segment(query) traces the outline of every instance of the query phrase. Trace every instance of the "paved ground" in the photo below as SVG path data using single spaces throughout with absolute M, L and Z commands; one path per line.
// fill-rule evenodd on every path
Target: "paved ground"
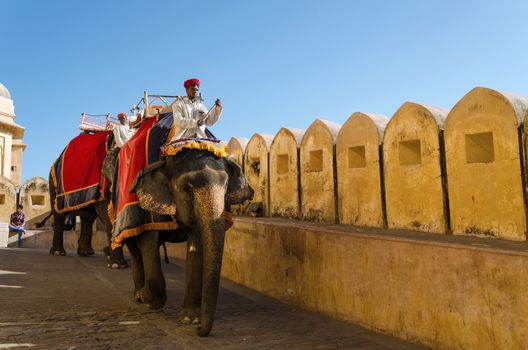
M 133 286 L 130 270 L 107 270 L 102 254 L 86 258 L 78 257 L 71 252 L 65 257 L 51 257 L 42 249 L 0 249 L 0 349 L 14 348 L 57 349 L 303 349 L 313 349 L 412 350 L 425 348 L 366 330 L 357 326 L 293 308 L 222 279 L 216 319 L 211 336 L 207 338 L 200 338 L 195 335 L 195 326 L 186 326 L 178 324 L 177 317 L 183 296 L 183 270 L 180 264 L 175 262 L 164 266 L 168 292 L 168 302 L 164 310 L 156 312 L 150 311 L 131 300 Z

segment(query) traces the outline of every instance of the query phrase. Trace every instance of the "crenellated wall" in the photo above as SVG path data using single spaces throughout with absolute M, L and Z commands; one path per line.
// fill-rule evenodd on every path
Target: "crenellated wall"
M 47 180 L 41 177 L 33 177 L 22 184 L 19 193 L 19 204 L 25 206 L 23 210 L 28 221 L 42 214 L 51 210 L 49 191 L 49 184 Z
M 283 128 L 273 137 L 255 134 L 244 149 L 238 138 L 231 138 L 229 152 L 244 166 L 244 170 L 256 192 L 254 202 L 262 203 L 263 210 L 256 216 L 279 216 L 301 220 L 395 229 L 408 229 L 422 232 L 502 238 L 513 240 L 527 240 L 527 222 L 526 197 L 523 186 L 527 183 L 527 136 L 528 101 L 522 97 L 485 88 L 476 88 L 469 92 L 449 111 L 436 107 L 407 102 L 402 105 L 389 120 L 384 116 L 358 112 L 353 114 L 342 127 L 334 122 L 316 119 L 306 131 Z
M 523 97 L 486 88 L 475 88 L 462 97 L 451 110 L 406 101 L 390 119 L 376 114 L 357 112 L 351 115 L 342 127 L 331 121 L 316 119 L 304 134 L 283 127 L 277 134 L 266 156 L 264 146 L 258 146 L 258 158 L 261 163 L 269 158 L 267 180 L 261 180 L 247 168 L 256 165 L 256 152 L 248 146 L 245 151 L 245 169 L 252 185 L 257 184 L 257 200 L 263 200 L 264 193 L 270 193 L 269 210 L 260 214 L 271 218 L 236 218 L 234 227 L 226 236 L 223 276 L 263 293 L 294 305 L 348 320 L 404 338 L 411 339 L 439 349 L 525 349 L 528 342 L 525 291 L 528 284 L 527 206 L 528 160 L 528 101 Z M 181 248 L 173 253 L 180 258 L 185 256 Z M 259 133 L 252 137 L 264 145 Z M 291 220 L 286 220 L 269 216 L 281 216 Z

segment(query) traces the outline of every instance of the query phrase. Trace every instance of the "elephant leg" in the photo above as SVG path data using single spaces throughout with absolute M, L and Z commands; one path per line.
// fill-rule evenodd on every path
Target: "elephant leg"
M 146 231 L 136 237 L 136 242 L 141 254 L 143 264 L 145 283 L 143 288 L 141 289 L 140 294 L 143 304 L 152 309 L 160 309 L 165 305 L 166 299 L 165 279 L 161 267 L 161 261 L 159 251 L 159 231 Z
M 141 297 L 140 290 L 144 287 L 145 283 L 145 276 L 142 257 L 141 252 L 137 246 L 136 237 L 132 237 L 125 240 L 125 242 L 130 253 L 132 258 L 132 272 L 135 289 L 134 290 L 134 300 L 137 302 L 141 302 Z
M 93 224 L 95 220 L 95 217 L 89 216 L 81 216 L 81 229 L 80 236 L 78 242 L 78 247 L 77 251 L 78 255 L 83 256 L 93 255 L 94 251 L 91 245 L 93 230 Z
M 125 260 L 122 247 L 114 249 L 110 248 L 111 244 L 112 234 L 112 224 L 108 216 L 107 209 L 107 204 L 103 205 L 98 205 L 95 207 L 98 218 L 100 219 L 104 227 L 106 233 L 109 246 L 104 248 L 104 251 L 107 256 L 108 261 L 106 265 L 110 268 L 118 269 L 123 268 L 128 268 L 129 266 L 128 262 Z
M 200 324 L 200 315 L 202 295 L 203 256 L 203 249 L 201 235 L 195 228 L 190 233 L 187 242 L 187 250 L 185 274 L 185 294 L 181 312 L 178 318 L 179 322 L 186 324 Z
M 53 232 L 54 230 L 53 237 L 52 246 L 50 249 L 50 255 L 59 256 L 65 256 L 65 250 L 63 244 L 63 234 L 65 218 L 65 215 L 57 213 L 53 209 L 53 215 L 54 219 L 53 226 Z

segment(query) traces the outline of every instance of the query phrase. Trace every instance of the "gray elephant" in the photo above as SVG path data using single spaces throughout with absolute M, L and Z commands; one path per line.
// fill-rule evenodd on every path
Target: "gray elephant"
M 156 213 L 175 215 L 180 223 L 180 230 L 187 230 L 187 248 L 185 286 L 185 294 L 179 320 L 183 324 L 199 324 L 197 331 L 198 336 L 207 336 L 212 328 L 216 308 L 219 285 L 226 226 L 226 212 L 231 204 L 240 204 L 253 197 L 253 192 L 239 166 L 232 159 L 219 157 L 208 151 L 186 149 L 176 155 L 149 165 L 138 175 L 131 191 L 135 191 L 143 208 Z M 160 231 L 146 231 L 139 235 L 124 240 L 132 256 L 132 268 L 136 300 L 153 309 L 163 308 L 166 301 L 165 280 L 162 271 L 159 250 Z
M 108 259 L 107 266 L 113 268 L 127 268 L 128 264 L 124 257 L 122 247 L 114 250 L 109 248 L 112 235 L 112 225 L 108 216 L 108 208 L 110 201 L 109 199 L 99 202 L 90 204 L 83 208 L 62 213 L 57 212 L 55 208 L 56 191 L 52 174 L 50 173 L 49 181 L 50 185 L 50 202 L 52 203 L 50 216 L 53 216 L 53 232 L 54 230 L 52 245 L 50 249 L 50 255 L 61 256 L 65 255 L 65 250 L 63 244 L 63 236 L 66 214 L 72 214 L 81 218 L 81 230 L 78 244 L 77 253 L 82 256 L 94 255 L 94 251 L 91 245 L 93 225 L 96 219 L 99 218 L 108 237 L 109 247 L 104 249 Z M 110 164 L 115 161 L 116 153 L 109 152 L 107 156 Z M 43 225 L 49 216 L 37 225 Z M 110 197 L 108 192 L 106 198 Z

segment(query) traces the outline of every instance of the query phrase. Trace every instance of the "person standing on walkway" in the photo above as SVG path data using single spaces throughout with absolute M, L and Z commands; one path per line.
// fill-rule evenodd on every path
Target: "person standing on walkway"
M 22 213 L 23 208 L 24 207 L 20 204 L 16 206 L 16 210 L 15 212 L 11 214 L 9 227 L 9 231 L 12 232 L 16 232 L 18 235 L 18 245 L 20 246 L 22 238 L 22 237 L 25 233 L 24 224 L 25 226 L 25 216 L 23 212 Z
M 204 106 L 202 96 L 198 94 L 200 83 L 200 79 L 189 79 L 184 82 L 187 96 L 177 98 L 172 105 L 173 114 L 175 129 L 173 140 L 196 137 L 203 138 L 215 138 L 205 127 L 210 126 L 217 122 L 222 112 L 222 105 L 220 99 L 216 99 L 214 107 L 209 110 Z

